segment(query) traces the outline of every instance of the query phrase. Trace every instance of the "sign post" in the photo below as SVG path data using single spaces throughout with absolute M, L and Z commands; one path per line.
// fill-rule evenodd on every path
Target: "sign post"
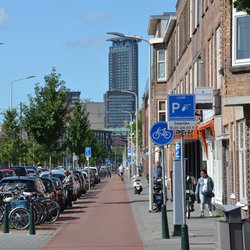
M 88 172 L 88 187 L 90 191 L 90 173 L 89 162 L 89 158 L 90 158 L 92 154 L 91 149 L 91 147 L 85 147 L 85 156 L 87 160 Z
M 165 239 L 169 239 L 169 232 L 167 216 L 166 203 L 166 197 L 165 176 L 165 169 L 164 150 L 164 146 L 170 143 L 174 138 L 174 133 L 172 130 L 168 130 L 168 123 L 166 122 L 157 122 L 151 127 L 150 134 L 152 141 L 156 144 L 161 146 L 161 152 L 162 178 L 163 201 L 163 204 L 161 208 L 162 222 L 162 238 Z
M 168 119 L 170 128 L 176 130 L 180 130 L 180 150 L 181 156 L 180 154 L 181 168 L 181 187 L 182 193 L 181 197 L 182 213 L 181 239 L 181 250 L 189 250 L 189 244 L 188 227 L 186 224 L 186 218 L 185 214 L 186 206 L 186 181 L 184 161 L 184 148 L 183 139 L 184 135 L 183 134 L 184 130 L 194 130 L 195 124 L 195 95 L 191 94 L 185 95 L 168 95 Z M 175 200 L 178 197 L 174 197 Z

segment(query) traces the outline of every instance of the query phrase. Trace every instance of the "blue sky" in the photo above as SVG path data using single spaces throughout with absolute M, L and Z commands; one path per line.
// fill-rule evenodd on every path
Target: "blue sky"
M 0 43 L 4 43 L 0 48 L 0 112 L 10 107 L 10 81 L 35 75 L 35 78 L 13 82 L 13 107 L 17 108 L 20 102 L 28 102 L 27 94 L 33 95 L 35 83 L 44 84 L 44 76 L 50 74 L 52 67 L 56 68 L 57 73 L 61 73 L 61 79 L 65 81 L 67 87 L 73 90 L 81 91 L 81 99 L 89 98 L 93 101 L 103 101 L 103 95 L 108 89 L 108 51 L 111 43 L 106 41 L 110 36 L 105 33 L 112 30 L 126 34 L 136 35 L 148 38 L 147 31 L 150 15 L 160 15 L 164 12 L 175 11 L 176 0 L 90 0 L 42 0 L 38 1 L 30 0 L 1 0 L 0 5 Z M 148 49 L 146 43 L 142 42 L 139 45 L 139 100 L 141 100 L 147 79 L 148 61 Z M 0 115 L 0 122 L 4 117 Z

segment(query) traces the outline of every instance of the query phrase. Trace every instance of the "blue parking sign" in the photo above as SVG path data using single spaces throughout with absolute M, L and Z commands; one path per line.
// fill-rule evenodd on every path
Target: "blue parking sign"
M 85 157 L 87 158 L 91 157 L 91 147 L 85 147 Z
M 186 94 L 188 95 L 168 95 L 168 121 L 195 121 L 195 95 L 191 94 Z

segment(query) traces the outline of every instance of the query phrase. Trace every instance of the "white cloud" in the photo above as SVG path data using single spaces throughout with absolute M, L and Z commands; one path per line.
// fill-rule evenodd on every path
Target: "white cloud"
M 102 21 L 108 18 L 108 15 L 106 13 L 102 12 L 89 12 L 87 13 L 83 13 L 82 15 L 82 19 L 85 21 L 91 22 L 95 22 Z
M 0 25 L 4 24 L 4 23 L 8 18 L 4 8 L 0 8 Z
M 73 41 L 68 42 L 67 45 L 72 48 L 76 48 L 88 46 L 92 46 L 99 45 L 105 42 L 106 41 L 100 38 L 83 38 L 81 39 L 80 39 Z

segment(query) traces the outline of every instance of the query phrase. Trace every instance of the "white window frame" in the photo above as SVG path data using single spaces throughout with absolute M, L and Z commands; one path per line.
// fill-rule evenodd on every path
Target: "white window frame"
M 194 85 L 194 89 L 197 89 L 195 88 L 199 87 L 198 85 L 199 77 L 198 70 L 199 72 L 198 61 L 197 59 L 194 63 L 193 68 L 193 74 L 194 78 L 193 79 Z
M 157 50 L 157 81 L 166 81 L 166 50 L 160 49 L 161 50 Z M 160 69 L 159 65 L 162 64 L 164 65 L 164 77 L 160 77 L 159 74 Z M 160 60 L 160 55 L 159 57 L 160 52 L 164 52 L 164 60 Z
M 189 94 L 189 77 L 188 72 L 186 72 L 185 77 L 185 93 L 188 94 Z
M 162 121 L 160 119 L 160 113 L 165 113 L 165 121 L 167 121 L 167 100 L 158 100 L 158 118 L 157 116 L 158 121 Z M 165 103 L 165 109 L 160 109 L 160 103 Z
M 189 31 L 190 38 L 192 37 L 193 29 L 193 0 L 190 0 L 189 5 L 190 3 L 189 10 L 189 29 L 190 33 Z
M 194 0 L 194 27 L 197 28 L 199 23 L 199 1 L 201 0 Z
M 239 161 L 238 159 L 239 165 L 239 173 L 240 199 L 240 203 L 246 204 L 247 202 L 247 184 L 246 165 L 246 132 L 245 128 L 246 124 L 245 120 L 242 120 L 238 122 L 238 153 Z
M 216 87 L 217 89 L 221 89 L 221 84 L 222 80 L 220 72 L 221 66 L 221 29 L 219 26 L 216 31 L 216 84 L 217 82 Z
M 194 89 L 193 76 L 193 70 L 191 66 L 189 69 L 189 93 L 192 94 L 194 93 Z
M 209 87 L 213 87 L 213 82 L 212 84 L 213 78 L 213 43 L 212 45 L 213 41 L 212 36 L 211 38 L 208 42 L 208 79 Z
M 242 65 L 246 65 L 250 64 L 250 58 L 242 59 L 238 59 L 236 58 L 237 40 L 237 18 L 247 16 L 246 12 L 240 11 L 236 11 L 235 7 L 234 9 L 233 7 L 232 16 L 233 14 L 232 21 L 232 65 L 235 66 Z

